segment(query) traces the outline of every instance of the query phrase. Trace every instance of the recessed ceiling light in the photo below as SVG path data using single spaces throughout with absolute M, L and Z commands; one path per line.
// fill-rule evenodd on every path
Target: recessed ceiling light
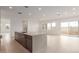
M 57 17 L 58 16 L 62 16 L 63 15 L 59 12 L 56 12 Z
M 33 15 L 31 14 L 33 13 L 29 13 L 29 16 Z
M 46 16 L 44 13 L 43 16 Z
M 76 8 L 72 8 L 72 10 L 76 10 Z
M 60 12 L 56 12 L 56 15 L 60 15 Z
M 10 6 L 9 9 L 10 9 L 14 8 Z
M 68 13 L 69 12 L 64 12 L 64 15 L 67 15 Z
M 43 8 L 38 8 L 39 11 L 43 10 L 41 9 Z
M 76 13 L 77 12 L 73 12 L 74 16 Z

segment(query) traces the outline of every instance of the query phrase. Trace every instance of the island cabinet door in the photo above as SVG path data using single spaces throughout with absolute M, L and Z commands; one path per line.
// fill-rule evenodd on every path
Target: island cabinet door
M 31 53 L 32 51 L 32 36 L 27 35 L 26 38 L 26 47 Z
M 16 31 L 15 36 L 15 40 L 19 43 L 25 48 L 26 48 L 26 42 L 24 34 L 21 33 L 17 33 Z
M 25 38 L 21 38 L 20 42 L 21 40 L 21 44 L 25 49 L 26 47 L 26 42 Z

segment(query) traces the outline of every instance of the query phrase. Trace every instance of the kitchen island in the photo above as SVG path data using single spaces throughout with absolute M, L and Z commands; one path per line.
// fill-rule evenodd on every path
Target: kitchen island
M 42 53 L 46 52 L 47 46 L 47 35 L 42 33 L 23 33 L 15 32 L 15 40 L 20 43 L 23 47 L 27 49 L 31 52 L 34 53 Z

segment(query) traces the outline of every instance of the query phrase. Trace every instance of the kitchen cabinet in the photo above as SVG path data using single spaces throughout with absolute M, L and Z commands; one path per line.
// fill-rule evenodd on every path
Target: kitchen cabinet
M 32 52 L 32 36 L 21 33 L 15 32 L 15 40 L 20 43 L 23 47 L 27 49 L 31 52 Z

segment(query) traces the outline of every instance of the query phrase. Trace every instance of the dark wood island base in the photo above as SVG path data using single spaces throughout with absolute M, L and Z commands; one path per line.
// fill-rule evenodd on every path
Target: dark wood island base
M 32 53 L 32 37 L 33 36 L 29 35 L 23 33 L 15 32 L 15 40 L 20 43 L 23 47 L 27 49 Z

